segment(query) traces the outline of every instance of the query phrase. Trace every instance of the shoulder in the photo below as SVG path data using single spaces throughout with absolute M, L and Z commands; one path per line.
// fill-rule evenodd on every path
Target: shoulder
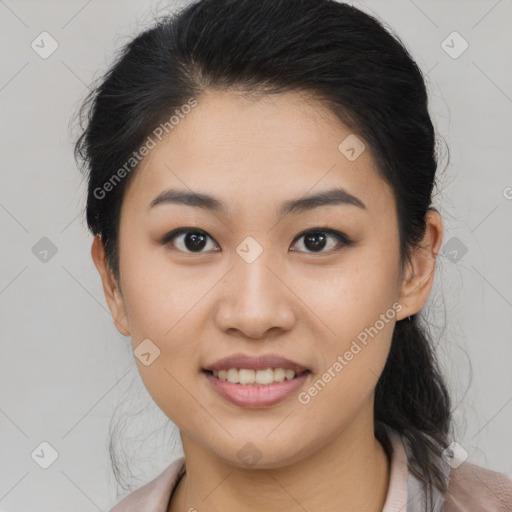
M 173 462 L 162 472 L 155 478 L 143 486 L 130 493 L 112 508 L 109 512 L 166 512 L 170 496 L 178 479 L 185 470 L 185 459 L 182 457 Z
M 512 512 L 512 475 L 493 471 L 466 461 L 456 468 L 451 468 L 448 487 L 442 512 Z
M 442 471 L 447 490 L 443 495 L 438 488 L 434 488 L 434 512 L 512 512 L 512 475 L 493 471 L 472 463 L 466 460 L 459 465 L 450 464 L 440 454 L 436 461 L 436 466 Z M 392 459 L 390 487 L 388 494 L 389 508 L 384 508 L 384 512 L 399 510 L 410 512 L 424 512 L 423 501 L 426 491 L 423 482 L 417 479 L 409 469 L 412 464 L 417 468 L 408 439 L 385 424 L 385 430 L 392 445 Z

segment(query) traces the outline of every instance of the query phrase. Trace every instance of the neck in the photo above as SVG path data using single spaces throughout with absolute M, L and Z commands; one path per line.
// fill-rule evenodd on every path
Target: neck
M 387 456 L 380 442 L 374 437 L 372 417 L 363 430 L 360 424 L 350 426 L 337 436 L 331 443 L 327 444 L 307 458 L 301 458 L 292 464 L 272 469 L 241 468 L 228 462 L 200 446 L 182 434 L 187 473 L 181 479 L 174 493 L 169 512 L 196 510 L 202 512 L 215 512 L 229 510 L 244 512 L 264 511 L 269 512 L 320 510 L 327 512 L 345 512 L 356 510 L 364 510 L 368 512 L 381 512 L 387 495 L 390 468 Z

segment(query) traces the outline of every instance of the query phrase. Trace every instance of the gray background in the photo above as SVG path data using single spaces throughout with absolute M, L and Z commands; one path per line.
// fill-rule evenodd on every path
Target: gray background
M 4 40 L 0 54 L 0 88 L 2 159 L 0 193 L 1 258 L 0 289 L 0 511 L 107 511 L 119 498 L 109 463 L 107 433 L 112 415 L 125 420 L 125 450 L 134 476 L 130 481 L 136 488 L 157 474 L 181 452 L 173 427 L 165 429 L 166 417 L 153 405 L 138 376 L 128 338 L 121 336 L 114 327 L 90 253 L 91 238 L 81 213 L 85 200 L 85 184 L 73 161 L 71 118 L 91 85 L 111 62 L 115 51 L 166 7 L 166 2 L 97 0 L 49 1 L 0 0 L 0 31 Z M 446 152 L 441 145 L 440 182 L 442 186 L 435 200 L 445 222 L 444 244 L 426 317 L 433 323 L 440 357 L 451 385 L 457 425 L 456 441 L 469 453 L 469 461 L 512 474 L 512 356 L 512 233 L 512 129 L 511 122 L 512 106 L 512 2 L 508 0 L 394 0 L 370 0 L 352 3 L 384 20 L 402 38 L 428 77 L 432 116 L 439 134 L 450 147 L 450 165 L 446 168 Z M 30 45 L 45 30 L 59 43 L 55 52 L 44 60 Z M 59 455 L 49 469 L 42 469 L 41 442 L 48 442 Z M 470 46 L 456 59 L 445 51 L 447 43 L 457 52 L 463 41 L 446 37 L 456 30 Z M 152 437 L 143 434 L 157 429 Z

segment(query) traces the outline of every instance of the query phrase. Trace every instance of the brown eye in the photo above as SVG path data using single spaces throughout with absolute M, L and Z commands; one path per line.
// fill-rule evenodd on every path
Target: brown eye
M 301 234 L 295 240 L 305 239 L 304 240 L 303 244 L 306 249 L 306 252 L 330 252 L 331 250 L 335 250 L 344 246 L 351 245 L 354 243 L 347 236 L 340 232 L 328 229 L 314 229 Z
M 164 246 L 170 244 L 174 246 L 179 250 L 185 252 L 195 253 L 208 252 L 203 250 L 208 244 L 208 239 L 213 240 L 207 233 L 201 230 L 190 228 L 181 228 L 165 235 L 161 242 Z

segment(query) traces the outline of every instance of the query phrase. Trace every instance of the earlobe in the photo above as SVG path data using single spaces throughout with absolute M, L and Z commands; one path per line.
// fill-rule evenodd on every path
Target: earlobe
M 443 230 L 441 217 L 437 211 L 433 210 L 428 210 L 426 217 L 426 223 L 425 234 L 418 247 L 414 248 L 407 263 L 402 284 L 399 302 L 404 306 L 397 318 L 399 320 L 419 312 L 427 300 L 433 285 L 436 259 L 439 252 L 442 240 Z
M 91 248 L 91 255 L 102 281 L 103 291 L 115 325 L 119 332 L 125 336 L 130 336 L 130 332 L 123 297 L 116 281 L 107 261 L 104 246 L 100 236 L 95 236 Z

